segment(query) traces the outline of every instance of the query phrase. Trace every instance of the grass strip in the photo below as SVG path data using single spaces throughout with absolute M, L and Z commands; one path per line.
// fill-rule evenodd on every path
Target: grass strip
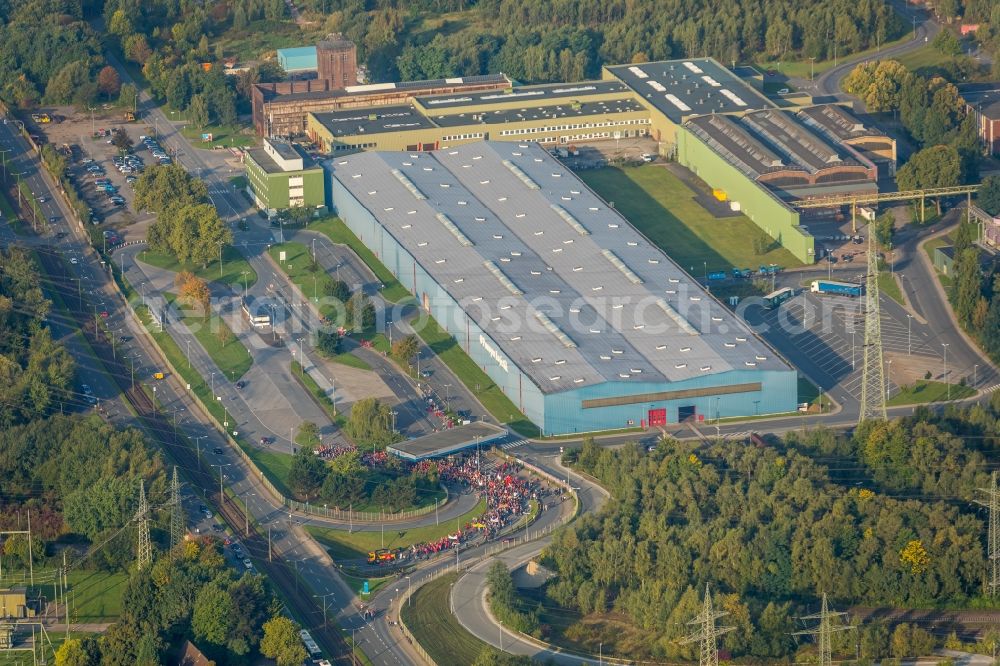
M 450 611 L 449 598 L 451 587 L 458 578 L 457 574 L 451 573 L 423 585 L 411 596 L 411 604 L 402 608 L 402 620 L 417 641 L 434 661 L 439 664 L 473 664 L 487 645 L 467 631 Z
M 258 276 L 252 267 L 242 256 L 237 249 L 231 246 L 226 246 L 223 250 L 223 261 L 221 273 L 218 264 L 213 261 L 204 266 L 200 264 L 181 264 L 174 257 L 151 250 L 145 250 L 138 255 L 138 259 L 142 262 L 161 269 L 176 272 L 187 270 L 208 282 L 214 282 L 231 286 L 247 287 L 256 283 Z
M 174 294 L 164 291 L 164 296 L 169 302 L 178 306 L 176 309 L 195 338 L 226 378 L 233 381 L 243 376 L 253 364 L 253 357 L 221 317 L 216 315 L 204 317 L 195 310 L 177 302 Z
M 878 276 L 879 291 L 896 302 L 901 306 L 905 306 L 903 296 L 899 285 L 893 273 L 881 271 Z
M 410 293 L 340 219 L 335 217 L 328 217 L 309 224 L 308 229 L 325 234 L 332 242 L 350 247 L 369 268 L 383 285 L 381 295 L 385 300 L 396 303 L 412 297 Z
M 919 380 L 912 385 L 905 385 L 900 387 L 899 392 L 892 395 L 887 402 L 887 406 L 896 406 L 937 402 L 963 399 L 975 395 L 975 390 L 968 386 L 960 384 L 951 384 L 943 382 L 924 380 Z
M 461 527 L 486 512 L 486 500 L 479 501 L 473 509 L 463 515 L 451 520 L 444 521 L 439 525 L 429 525 L 422 527 L 402 529 L 390 524 L 384 529 L 384 539 L 382 530 L 349 532 L 345 530 L 312 526 L 306 526 L 307 531 L 328 550 L 333 559 L 338 560 L 366 558 L 368 552 L 380 548 L 404 548 L 416 544 L 434 541 L 455 532 Z

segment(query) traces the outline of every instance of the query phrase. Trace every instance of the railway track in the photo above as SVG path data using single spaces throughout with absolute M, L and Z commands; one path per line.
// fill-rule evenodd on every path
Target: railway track
M 50 279 L 51 290 L 58 294 L 97 357 L 137 415 L 149 438 L 157 443 L 165 454 L 182 469 L 190 484 L 205 489 L 218 487 L 218 478 L 202 464 L 188 440 L 177 436 L 168 419 L 160 413 L 151 397 L 138 384 L 133 387 L 130 370 L 117 357 L 104 333 L 98 329 L 96 319 L 82 308 L 66 266 L 55 248 L 41 248 L 37 255 L 44 271 Z M 332 663 L 354 666 L 357 662 L 350 646 L 335 625 L 325 626 L 308 621 L 321 615 L 321 611 L 299 583 L 296 575 L 289 563 L 269 552 L 267 535 L 260 532 L 251 520 L 251 534 L 240 537 L 244 546 L 259 568 L 281 592 L 284 600 L 294 614 L 303 621 Z M 214 504 L 218 513 L 236 534 L 240 534 L 246 523 L 245 511 L 218 492 L 206 491 L 205 500 Z

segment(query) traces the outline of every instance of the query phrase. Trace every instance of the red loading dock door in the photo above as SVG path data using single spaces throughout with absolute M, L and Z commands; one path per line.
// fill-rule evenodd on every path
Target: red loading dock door
M 662 409 L 652 409 L 648 411 L 648 419 L 650 427 L 666 426 L 667 422 L 666 408 Z

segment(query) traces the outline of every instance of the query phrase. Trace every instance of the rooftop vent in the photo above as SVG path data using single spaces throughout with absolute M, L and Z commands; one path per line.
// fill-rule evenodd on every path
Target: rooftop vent
M 398 169 L 392 169 L 391 173 L 395 176 L 400 183 L 418 200 L 426 200 L 427 198 L 413 182 L 404 174 Z
M 460 244 L 466 247 L 472 246 L 473 244 L 452 221 L 447 215 L 441 212 L 437 212 L 436 217 L 449 232 L 458 240 Z
M 555 212 L 581 236 L 589 235 L 589 232 L 571 213 L 561 206 L 553 203 L 549 205 Z
M 517 288 L 515 284 L 504 274 L 496 264 L 491 261 L 487 261 L 483 264 L 512 295 L 521 295 L 524 293 Z
M 642 279 L 638 276 L 612 251 L 605 249 L 602 252 L 603 256 L 614 266 L 631 282 L 637 285 L 643 283 Z
M 536 183 L 522 170 L 517 166 L 508 160 L 503 160 L 502 164 L 510 171 L 530 189 L 535 190 L 540 189 L 537 183 Z
M 534 314 L 541 324 L 551 333 L 567 348 L 577 348 L 576 343 L 564 332 L 544 313 L 536 310 Z

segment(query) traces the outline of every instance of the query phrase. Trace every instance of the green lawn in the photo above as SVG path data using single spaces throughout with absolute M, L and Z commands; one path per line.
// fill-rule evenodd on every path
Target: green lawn
M 698 277 L 705 271 L 728 271 L 735 267 L 740 268 L 774 263 L 786 267 L 803 265 L 790 252 L 778 246 L 761 255 L 755 254 L 749 240 L 760 230 L 746 215 L 717 219 L 695 201 L 693 191 L 666 168 L 655 164 L 640 167 L 612 168 L 584 171 L 577 174 L 590 187 L 606 200 L 615 202 L 615 207 L 638 229 L 682 267 Z
M 278 452 L 273 449 L 262 449 L 252 445 L 243 447 L 247 454 L 272 483 L 279 492 L 286 497 L 294 497 L 286 482 L 294 455 L 288 452 Z
M 234 247 L 225 247 L 223 254 L 223 264 L 221 274 L 217 260 L 204 267 L 200 265 L 183 265 L 177 262 L 174 257 L 149 250 L 145 250 L 138 255 L 140 261 L 159 268 L 175 272 L 186 270 L 207 281 L 233 286 L 253 285 L 257 279 L 256 273 L 250 265 Z
M 30 642 L 21 642 L 19 638 L 14 650 L 0 650 L 0 666 L 26 666 L 33 663 L 33 657 L 27 656 L 30 649 Z M 40 642 L 41 647 L 37 654 L 40 660 L 34 663 L 55 663 L 54 654 L 67 638 L 65 631 L 59 632 L 50 629 L 46 632 L 49 640 Z M 81 632 L 71 631 L 69 637 L 73 639 L 82 639 L 89 636 L 99 636 L 90 632 Z M 49 661 L 41 661 L 42 656 Z M 27 634 L 30 638 L 30 630 Z M 51 649 L 48 642 L 51 641 Z
M 944 74 L 951 78 L 950 71 L 955 68 L 949 67 L 959 59 L 952 56 L 946 56 L 933 47 L 932 43 L 926 43 L 920 47 L 894 58 L 912 72 L 928 78 Z M 977 75 L 972 78 L 978 79 L 983 78 L 982 75 Z
M 194 310 L 179 306 L 177 310 L 194 336 L 224 375 L 224 379 L 232 382 L 243 376 L 252 366 L 253 358 L 221 317 L 217 316 L 205 317 Z M 174 294 L 165 293 L 166 300 L 176 304 Z
M 355 368 L 369 371 L 373 368 L 367 362 L 350 353 L 345 352 L 329 358 L 331 361 Z
M 409 291 L 402 286 L 391 273 L 375 256 L 346 226 L 338 217 L 328 217 L 309 224 L 307 229 L 325 234 L 329 238 L 335 243 L 349 246 L 373 272 L 377 278 L 384 286 L 381 294 L 384 299 L 393 303 L 397 303 L 411 297 Z
M 373 578 L 369 578 L 359 577 L 349 574 L 342 570 L 338 572 L 341 577 L 355 593 L 359 598 L 366 598 L 362 594 L 363 584 L 366 580 L 369 584 L 369 588 L 368 593 L 369 597 L 375 594 L 381 589 L 396 579 L 392 576 Z
M 248 186 L 248 179 L 244 176 L 236 176 L 229 179 L 229 183 L 233 185 L 235 189 L 243 190 Z
M 425 584 L 416 591 L 411 598 L 412 605 L 402 608 L 402 619 L 416 640 L 437 664 L 472 664 L 487 645 L 467 631 L 450 611 L 449 596 L 452 584 L 457 580 L 457 574 L 452 573 Z
M 901 305 L 905 306 L 902 292 L 898 282 L 890 272 L 885 271 L 881 271 L 878 276 L 878 283 L 880 293 L 884 294 Z
M 310 248 L 306 244 L 295 242 L 272 245 L 268 250 L 272 258 L 307 298 L 313 298 L 318 304 L 321 315 L 336 324 L 343 324 L 343 310 L 332 303 L 325 302 L 330 298 L 325 296 L 327 292 L 326 286 L 333 286 L 334 279 L 317 265 L 317 270 L 312 270 L 313 266 Z M 281 260 L 282 252 L 285 258 Z
M 914 385 L 901 387 L 898 393 L 893 394 L 886 405 L 893 406 L 928 403 L 948 400 L 950 395 L 950 400 L 955 400 L 970 397 L 975 394 L 974 389 L 963 385 L 924 380 L 919 380 Z
M 0 191 L 0 211 L 5 222 L 11 226 L 15 234 L 20 236 L 27 235 L 30 228 L 30 224 L 20 219 L 7 199 L 5 192 Z
M 192 146 L 201 149 L 211 149 L 217 147 L 227 148 L 232 147 L 248 147 L 256 144 L 255 136 L 241 133 L 244 127 L 240 126 L 219 126 L 211 125 L 204 128 L 196 128 L 186 124 L 181 130 L 182 135 L 191 140 Z M 213 134 L 213 141 L 204 141 L 200 140 L 203 133 Z
M 225 57 L 236 56 L 240 62 L 262 59 L 267 56 L 273 57 L 275 49 L 299 46 L 303 44 L 313 44 L 325 34 L 322 30 L 305 31 L 290 20 L 260 20 L 249 23 L 245 30 L 240 31 L 229 29 L 217 40 L 222 42 Z M 214 40 L 209 47 L 215 48 Z
M 428 316 L 425 325 L 415 331 L 431 349 L 456 375 L 498 421 L 509 425 L 524 437 L 537 437 L 540 433 L 536 425 L 529 421 L 491 379 L 462 349 L 454 338 L 440 327 L 434 319 Z
M 116 621 L 121 614 L 121 595 L 128 577 L 126 573 L 118 571 L 114 572 L 99 570 L 73 569 L 67 574 L 68 590 L 71 600 L 71 612 L 70 621 L 78 623 L 99 623 Z M 34 573 L 35 586 L 47 599 L 53 599 L 53 590 L 52 581 L 57 580 L 57 571 L 53 569 L 36 569 Z M 18 571 L 13 577 L 23 584 L 27 584 L 26 572 Z
M 454 520 L 443 521 L 441 524 L 409 529 L 398 529 L 391 524 L 386 524 L 384 534 L 384 547 L 382 534 L 380 530 L 350 533 L 345 530 L 307 526 L 306 530 L 324 546 L 335 560 L 366 558 L 369 551 L 381 548 L 401 548 L 438 539 L 456 531 L 456 525 L 464 525 L 485 512 L 486 508 L 486 501 L 481 499 L 472 510 Z

